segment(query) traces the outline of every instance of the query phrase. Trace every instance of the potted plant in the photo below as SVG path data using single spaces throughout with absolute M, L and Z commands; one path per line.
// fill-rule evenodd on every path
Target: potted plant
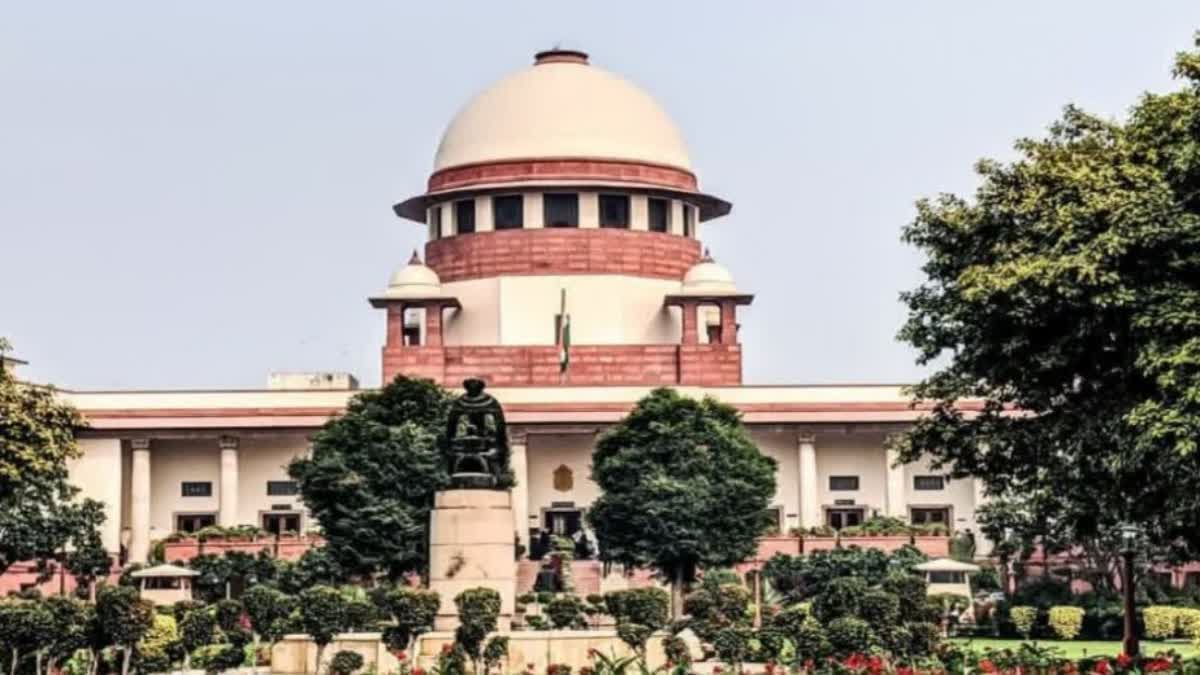
M 830 550 L 837 547 L 837 531 L 827 525 L 822 525 L 809 528 L 793 528 L 792 532 L 801 540 L 800 545 L 803 552 L 811 552 L 821 550 Z
M 891 552 L 911 543 L 913 534 L 909 524 L 898 518 L 887 516 L 875 516 L 858 525 L 843 528 L 838 534 L 842 545 L 855 545 L 865 548 L 876 548 L 887 552 Z

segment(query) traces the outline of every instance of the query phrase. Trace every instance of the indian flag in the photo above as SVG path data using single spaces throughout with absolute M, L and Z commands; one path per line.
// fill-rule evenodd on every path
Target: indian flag
M 565 374 L 569 365 L 570 356 L 569 352 L 570 348 L 570 317 L 566 310 L 566 292 L 564 287 L 561 292 L 561 300 L 558 341 L 559 347 L 559 357 L 560 375 Z

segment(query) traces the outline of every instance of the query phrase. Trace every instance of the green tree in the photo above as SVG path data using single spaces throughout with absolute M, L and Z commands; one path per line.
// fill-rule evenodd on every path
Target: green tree
M 72 597 L 59 595 L 46 598 L 42 603 L 50 618 L 50 630 L 42 636 L 46 652 L 45 671 L 47 675 L 58 671 L 61 664 L 67 660 L 78 650 L 88 648 L 88 637 L 87 633 L 89 618 L 87 605 Z
M 282 636 L 281 629 L 286 627 L 286 620 L 295 608 L 295 603 L 292 598 L 275 588 L 264 585 L 256 585 L 248 589 L 241 597 L 242 605 L 249 620 L 253 634 L 253 653 L 257 655 L 260 639 L 266 638 L 269 648 L 273 649 L 274 645 Z
M 344 631 L 346 620 L 346 599 L 337 589 L 326 586 L 315 586 L 303 591 L 299 598 L 300 621 L 304 631 L 310 636 L 317 647 L 316 670 L 320 673 L 323 653 L 326 647 L 338 633 Z
M 1110 122 L 1069 106 L 1044 138 L 1019 140 L 1014 162 L 981 161 L 976 167 L 982 181 L 972 200 L 949 195 L 921 203 L 903 238 L 925 254 L 924 283 L 902 296 L 910 312 L 899 336 L 918 350 L 920 362 L 938 368 L 911 391 L 916 399 L 930 402 L 933 408 L 899 442 L 905 462 L 926 456 L 958 477 L 977 476 L 993 499 L 1016 499 L 1044 525 L 1039 535 L 1054 533 L 1073 542 L 1113 535 L 1123 523 L 1137 523 L 1148 542 L 1175 546 L 1180 557 L 1196 559 L 1200 546 L 1200 378 L 1200 51 L 1179 54 L 1174 72 L 1185 86 L 1169 94 L 1144 94 L 1124 120 Z M 968 412 L 961 402 L 969 398 L 981 401 Z
M 103 521 L 103 510 L 97 501 L 78 499 L 79 490 L 68 483 L 67 461 L 80 456 L 74 433 L 85 424 L 74 408 L 58 400 L 53 389 L 18 382 L 6 368 L 0 367 L 0 574 L 17 561 L 34 561 L 44 563 L 59 554 L 69 545 L 85 545 L 91 542 L 87 535 Z M 0 337 L 0 358 L 9 349 L 8 342 Z
M 596 534 L 602 558 L 629 566 L 653 568 L 672 581 L 675 608 L 686 584 L 694 580 L 697 568 L 731 566 L 754 553 L 757 539 L 769 526 L 766 509 L 775 490 L 775 461 L 761 454 L 744 431 L 737 410 L 708 397 L 697 401 L 661 387 L 642 399 L 628 416 L 600 437 L 593 454 L 592 477 L 602 492 L 587 514 Z
M 449 401 L 447 393 L 431 381 L 398 377 L 380 390 L 360 393 L 351 400 L 345 413 L 329 422 L 314 436 L 312 456 L 295 459 L 289 466 L 289 474 L 298 481 L 303 499 L 321 525 L 329 554 L 350 575 L 369 576 L 381 572 L 394 581 L 411 571 L 424 573 L 428 565 L 428 523 L 434 493 L 450 485 L 440 439 L 444 432 Z
M 188 607 L 178 614 L 178 627 L 179 637 L 183 651 L 183 668 L 186 672 L 191 669 L 191 656 L 196 650 L 213 643 L 216 626 L 216 620 L 212 611 L 201 605 Z
M 384 637 L 391 649 L 405 651 L 411 648 L 413 639 L 417 636 L 432 629 L 440 603 L 440 596 L 434 591 L 404 586 L 378 588 L 372 597 L 377 606 L 392 619 L 393 625 L 385 630 Z
M 455 648 L 471 659 L 474 671 L 478 675 L 483 656 L 484 638 L 497 630 L 499 613 L 501 608 L 501 597 L 497 591 L 491 588 L 479 587 L 465 590 L 457 595 L 454 600 L 459 613 L 459 625 L 455 631 Z
M 96 610 L 101 629 L 107 637 L 107 641 L 118 648 L 122 654 L 121 675 L 129 675 L 129 668 L 136 645 L 150 629 L 154 616 L 154 605 L 148 601 L 140 598 L 136 589 L 126 586 L 103 587 L 97 595 Z

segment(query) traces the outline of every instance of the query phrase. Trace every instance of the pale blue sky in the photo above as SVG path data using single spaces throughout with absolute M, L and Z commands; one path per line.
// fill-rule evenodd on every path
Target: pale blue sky
M 1171 89 L 1170 62 L 1200 26 L 1199 2 L 635 2 L 452 2 L 152 1 L 140 2 L 9 2 L 0 7 L 0 334 L 9 336 L 34 379 L 77 388 L 261 387 L 272 370 L 349 370 L 369 385 L 378 383 L 384 319 L 365 302 L 423 239 L 422 227 L 393 217 L 390 204 L 421 190 L 444 124 L 472 93 L 556 43 L 591 52 L 593 63 L 622 74 L 654 94 L 683 130 L 704 189 L 733 201 L 733 214 L 705 229 L 705 242 L 756 299 L 742 319 L 748 383 L 897 382 L 919 377 L 911 351 L 893 339 L 904 314 L 896 295 L 918 281 L 917 256 L 897 240 L 917 197 L 973 188 L 972 163 L 981 156 L 1008 157 L 1015 137 L 1040 133 L 1068 101 L 1106 115 L 1121 115 L 1141 91 Z

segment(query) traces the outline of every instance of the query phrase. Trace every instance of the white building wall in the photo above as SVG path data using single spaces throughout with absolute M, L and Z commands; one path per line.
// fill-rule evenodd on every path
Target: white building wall
M 78 443 L 82 456 L 68 461 L 68 480 L 81 489 L 80 498 L 91 498 L 104 504 L 106 518 L 101 530 L 101 536 L 105 549 L 112 553 L 118 552 L 120 547 L 122 490 L 123 476 L 122 448 L 120 439 L 81 439 Z
M 945 475 L 945 470 L 933 470 L 928 459 L 905 465 L 905 501 L 908 507 L 951 507 L 952 526 L 956 529 L 970 527 L 975 531 L 974 514 L 974 488 L 972 479 L 946 479 L 943 490 L 915 490 L 914 485 L 914 476 Z
M 821 507 L 833 506 L 836 500 L 854 499 L 855 505 L 867 506 L 866 516 L 870 517 L 875 509 L 883 513 L 886 500 L 886 464 L 882 434 L 851 434 L 818 434 L 816 438 L 816 457 L 818 477 L 818 491 Z M 858 491 L 829 491 L 829 476 L 859 476 L 859 487 Z
M 150 541 L 161 539 L 175 530 L 176 513 L 218 513 L 220 484 L 219 475 L 219 449 L 216 438 L 203 439 L 157 439 L 152 442 L 150 452 L 150 476 L 151 486 L 150 499 L 151 521 Z M 210 497 L 183 497 L 181 484 L 186 481 L 211 481 L 213 489 Z
M 531 527 L 540 527 L 542 509 L 549 507 L 554 502 L 574 502 L 576 507 L 585 508 L 599 496 L 599 489 L 590 477 L 590 466 L 595 437 L 590 434 L 529 434 L 528 439 L 527 460 L 529 488 L 529 514 Z M 563 466 L 567 467 L 572 473 L 572 487 L 565 491 L 556 489 L 554 485 L 554 472 Z
M 762 453 L 776 460 L 778 466 L 776 476 L 776 492 L 769 505 L 773 508 L 779 508 L 782 516 L 780 526 L 782 533 L 798 525 L 799 501 L 799 471 L 796 435 L 793 430 L 765 429 L 750 428 L 750 437 Z
M 244 439 L 240 442 L 239 459 L 239 496 L 238 523 L 260 525 L 262 512 L 272 511 L 272 505 L 289 504 L 297 511 L 304 511 L 300 496 L 268 496 L 267 491 L 267 481 L 291 481 L 285 467 L 293 458 L 308 453 L 308 441 L 302 434 L 275 437 Z M 310 524 L 302 517 L 301 528 L 306 530 Z

